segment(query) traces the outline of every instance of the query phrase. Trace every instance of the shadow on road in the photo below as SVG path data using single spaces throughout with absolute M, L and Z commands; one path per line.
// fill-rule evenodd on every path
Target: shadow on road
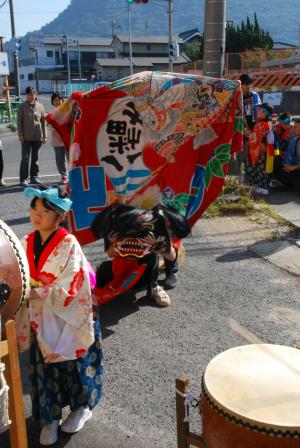
M 34 447 L 36 448 L 41 446 L 39 443 L 39 437 L 40 429 L 38 425 L 34 421 L 31 417 L 26 419 L 27 434 L 28 440 L 28 447 L 32 448 Z M 69 444 L 70 440 L 72 436 L 71 434 L 69 435 L 59 430 L 59 438 L 57 442 L 51 447 L 56 448 L 62 448 Z M 0 444 L 1 448 L 9 448 L 10 446 L 9 430 L 7 430 L 0 435 Z M 73 444 L 72 442 L 72 447 L 79 447 L 83 445 L 79 443 Z
M 259 256 L 247 250 L 245 251 L 235 250 L 215 258 L 216 262 L 222 263 L 226 263 L 235 262 L 241 261 L 254 258 L 260 258 Z
M 147 306 L 152 306 L 153 302 L 147 297 L 136 298 L 135 294 L 130 292 L 114 299 L 106 304 L 99 307 L 100 320 L 102 329 L 102 336 L 104 340 L 116 332 L 109 328 L 118 324 L 120 320 L 129 316 L 134 313 L 138 312 L 140 307 Z
M 30 220 L 28 216 L 24 217 L 23 217 L 11 219 L 5 220 L 5 222 L 8 226 L 12 226 L 26 224 L 30 222 Z
M 19 185 L 11 185 L 13 186 L 1 187 L 0 190 L 0 195 L 3 194 L 15 193 L 20 192 L 24 190 L 24 187 Z

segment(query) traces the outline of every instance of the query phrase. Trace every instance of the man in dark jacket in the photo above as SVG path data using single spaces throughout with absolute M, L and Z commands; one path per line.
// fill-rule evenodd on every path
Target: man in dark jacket
M 39 151 L 43 143 L 46 143 L 47 138 L 47 134 L 45 118 L 45 113 L 43 105 L 37 102 L 36 92 L 33 87 L 27 87 L 26 91 L 27 99 L 19 106 L 17 116 L 17 126 L 19 138 L 22 145 L 22 157 L 20 167 L 20 185 L 25 187 L 28 186 L 29 162 L 30 156 L 31 154 L 30 179 L 30 184 L 39 184 L 41 183 L 38 178 L 39 171 L 38 158 Z

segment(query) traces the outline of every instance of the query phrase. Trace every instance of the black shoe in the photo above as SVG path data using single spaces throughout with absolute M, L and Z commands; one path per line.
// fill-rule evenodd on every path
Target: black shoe
M 170 274 L 166 275 L 166 278 L 164 284 L 167 290 L 168 289 L 172 289 L 176 287 L 177 281 L 177 275 L 175 272 L 174 274 Z
M 30 184 L 33 185 L 43 185 L 43 183 L 37 178 L 33 178 L 35 179 L 31 179 Z
M 27 180 L 21 180 L 19 185 L 24 187 L 28 187 L 29 184 Z

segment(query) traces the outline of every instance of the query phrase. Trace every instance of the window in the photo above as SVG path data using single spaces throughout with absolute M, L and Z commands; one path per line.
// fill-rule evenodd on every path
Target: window
M 151 51 L 151 44 L 147 44 L 146 46 L 148 51 Z
M 51 50 L 50 52 L 49 50 L 45 53 L 47 54 L 47 58 L 53 58 L 54 56 L 54 52 Z
M 24 80 L 25 78 L 24 74 L 21 74 L 20 77 L 21 80 Z
M 34 74 L 30 73 L 29 75 L 28 73 L 28 81 L 33 81 L 34 79 Z

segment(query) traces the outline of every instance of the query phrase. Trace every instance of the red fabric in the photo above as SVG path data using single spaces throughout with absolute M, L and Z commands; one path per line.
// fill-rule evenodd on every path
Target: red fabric
M 112 259 L 112 269 L 114 277 L 108 284 L 101 288 L 97 287 L 94 288 L 94 293 L 97 299 L 97 304 L 102 305 L 123 293 L 130 290 L 138 281 L 141 278 L 147 267 L 147 264 L 139 264 L 136 260 L 132 260 L 127 258 L 122 258 L 117 256 Z

